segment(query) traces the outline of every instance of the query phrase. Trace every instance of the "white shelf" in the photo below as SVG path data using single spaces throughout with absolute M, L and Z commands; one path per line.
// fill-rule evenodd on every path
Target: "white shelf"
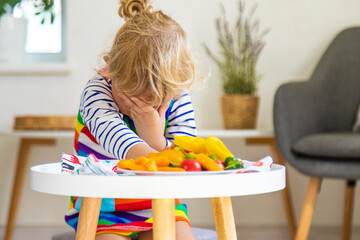
M 201 137 L 215 136 L 221 138 L 236 138 L 255 137 L 257 136 L 262 137 L 273 136 L 273 131 L 269 130 L 250 129 L 236 130 L 216 129 L 211 129 L 209 130 L 198 130 L 197 133 L 198 136 Z
M 0 63 L 0 76 L 3 75 L 65 75 L 70 73 L 70 65 L 67 63 L 18 63 L 14 64 L 4 63 Z
M 273 137 L 273 131 L 269 130 L 260 130 L 256 129 L 242 130 L 234 130 L 214 129 L 211 130 L 198 130 L 198 136 L 204 138 L 210 136 L 215 136 L 220 138 L 229 139 L 233 138 L 260 137 Z M 74 130 L 64 131 L 44 131 L 20 130 L 0 129 L 0 135 L 7 136 L 23 137 L 38 138 L 55 138 L 74 139 Z
M 17 130 L 5 129 L 1 129 L 0 132 L 0 136 L 11 137 L 32 138 L 46 138 L 67 139 L 74 139 L 75 130 L 56 130 L 52 131 L 44 130 Z

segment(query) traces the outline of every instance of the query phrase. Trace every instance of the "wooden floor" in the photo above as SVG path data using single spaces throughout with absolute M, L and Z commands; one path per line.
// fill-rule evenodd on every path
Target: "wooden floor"
M 239 240 L 243 239 L 250 240 L 290 240 L 289 235 L 286 227 L 259 227 L 252 226 L 248 227 L 237 227 L 237 235 Z M 59 233 L 70 230 L 70 228 L 65 226 L 57 227 L 38 227 L 40 226 L 32 227 L 27 226 L 25 227 L 18 227 L 16 230 L 15 235 L 13 240 L 51 240 L 51 236 L 54 234 Z M 310 235 L 308 240 L 341 240 L 341 227 L 319 227 L 313 226 L 310 231 Z M 356 240 L 360 239 L 360 227 L 354 227 L 353 229 L 352 240 Z M 0 227 L 0 239 L 3 239 L 4 233 L 4 227 Z

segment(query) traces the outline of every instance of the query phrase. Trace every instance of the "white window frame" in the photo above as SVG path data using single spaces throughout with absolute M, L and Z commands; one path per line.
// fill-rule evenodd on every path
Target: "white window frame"
M 27 53 L 25 52 L 24 56 L 26 64 L 27 63 L 58 63 L 62 63 L 67 62 L 67 49 L 66 38 L 67 40 L 66 34 L 67 30 L 66 27 L 67 23 L 66 10 L 66 0 L 61 0 L 61 52 L 59 53 Z

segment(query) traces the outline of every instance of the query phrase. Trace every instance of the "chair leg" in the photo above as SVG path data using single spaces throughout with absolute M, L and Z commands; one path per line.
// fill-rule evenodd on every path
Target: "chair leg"
M 308 236 L 309 231 L 314 210 L 315 204 L 317 199 L 321 184 L 321 178 L 317 177 L 311 177 L 309 181 L 309 182 L 305 199 L 301 216 L 297 231 L 296 237 L 295 240 L 306 240 Z
M 342 240 L 350 240 L 351 238 L 352 214 L 353 216 L 353 207 L 354 193 L 356 184 L 356 180 L 347 180 L 346 184 L 345 193 L 344 212 L 343 225 Z

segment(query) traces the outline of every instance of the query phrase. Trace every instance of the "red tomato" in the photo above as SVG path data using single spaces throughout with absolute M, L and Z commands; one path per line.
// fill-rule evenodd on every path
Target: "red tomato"
M 220 159 L 216 159 L 215 161 L 219 167 L 220 166 L 224 171 L 225 167 L 224 164 Z
M 185 159 L 180 165 L 179 167 L 184 169 L 186 171 L 202 171 L 202 169 L 200 163 L 198 162 L 194 159 Z

